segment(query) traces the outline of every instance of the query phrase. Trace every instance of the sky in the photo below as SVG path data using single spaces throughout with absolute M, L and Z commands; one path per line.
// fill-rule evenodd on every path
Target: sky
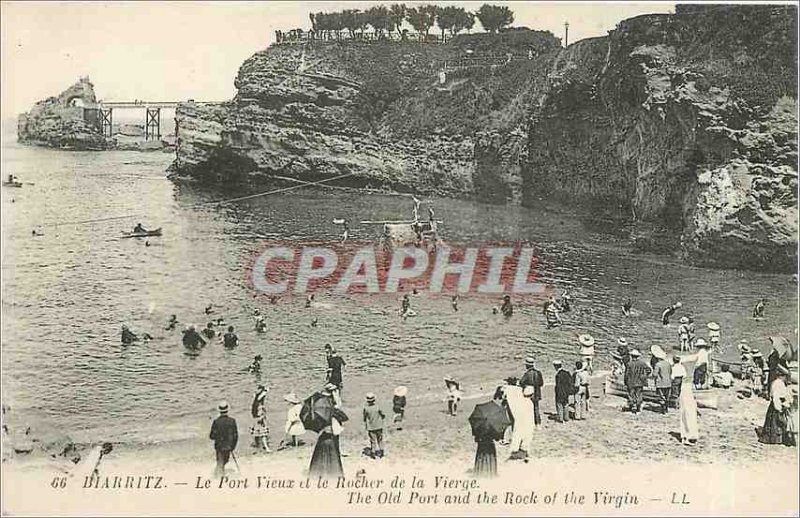
M 4 0 L 0 4 L 0 22 L 2 41 L 2 59 L 0 63 L 3 118 L 26 111 L 37 101 L 61 92 L 85 75 L 90 77 L 98 97 L 106 101 L 139 99 L 172 101 L 190 99 L 213 101 L 227 100 L 235 95 L 234 79 L 241 63 L 254 53 L 267 47 L 274 39 L 274 31 L 309 26 L 308 12 L 333 11 L 348 8 L 363 9 L 383 2 L 310 2 L 277 1 L 273 2 L 19 2 Z M 514 25 L 550 31 L 563 39 L 565 21 L 569 22 L 569 42 L 605 35 L 621 20 L 646 13 L 665 13 L 674 10 L 674 3 L 507 2 L 491 1 L 495 5 L 508 5 L 516 15 Z M 406 2 L 410 6 L 426 3 L 461 6 L 475 12 L 484 2 Z

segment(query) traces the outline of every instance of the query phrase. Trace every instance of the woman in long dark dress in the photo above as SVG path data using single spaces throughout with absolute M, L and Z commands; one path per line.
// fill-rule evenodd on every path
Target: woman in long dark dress
M 788 409 L 791 403 L 788 390 L 785 382 L 788 377 L 782 369 L 776 369 L 776 378 L 769 387 L 770 393 L 770 401 L 765 418 L 765 421 L 759 435 L 759 442 L 767 444 L 785 444 L 789 445 L 789 438 L 786 432 L 787 424 L 786 418 Z
M 474 436 L 477 446 L 474 465 L 474 475 L 478 477 L 486 477 L 488 478 L 497 476 L 497 459 L 495 443 L 494 442 L 495 438 L 487 436 Z M 505 410 L 503 403 L 503 399 L 504 395 L 502 387 L 497 387 L 492 401 Z
M 312 456 L 309 470 L 309 474 L 313 476 L 320 476 L 324 478 L 343 477 L 343 470 L 339 442 L 339 435 L 342 429 L 341 422 L 347 419 L 346 415 L 337 409 L 334 409 L 334 417 L 332 417 L 331 423 L 320 431 Z M 333 407 L 333 396 L 327 386 L 320 394 L 325 397 L 330 398 L 330 403 Z

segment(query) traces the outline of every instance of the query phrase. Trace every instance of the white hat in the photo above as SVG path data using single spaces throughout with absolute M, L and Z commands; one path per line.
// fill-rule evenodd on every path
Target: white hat
M 394 391 L 394 395 L 400 397 L 402 397 L 406 395 L 408 390 L 406 386 L 398 386 Z
M 628 346 L 627 345 L 627 340 L 623 337 L 621 337 L 617 339 L 617 343 L 620 345 Z
M 702 338 L 698 338 L 695 342 L 695 346 L 698 347 L 707 347 L 707 342 Z
M 524 361 L 525 365 L 533 365 L 535 364 L 535 360 L 533 356 L 527 356 Z
M 578 341 L 579 341 L 581 345 L 587 346 L 592 346 L 596 343 L 595 342 L 594 338 L 589 334 L 582 334 L 578 336 Z
M 221 401 L 218 405 L 218 409 L 220 413 L 225 414 L 229 411 L 229 405 L 227 401 Z
M 666 358 L 666 354 L 664 350 L 659 346 L 657 345 L 653 345 L 650 349 L 651 354 L 655 357 L 659 359 L 664 359 Z
M 636 349 L 631 349 L 629 352 L 630 356 L 639 356 L 642 354 Z
M 680 301 L 675 303 L 675 306 L 679 308 L 682 307 L 682 301 L 681 303 Z
M 707 325 L 708 329 L 715 331 L 718 331 L 720 328 L 719 324 L 718 324 L 715 322 L 709 322 Z
M 562 366 L 563 364 L 564 363 L 560 360 L 553 360 L 553 365 L 556 366 Z
M 685 324 L 689 322 L 689 321 L 688 317 L 684 316 L 680 318 L 679 321 L 681 324 Z

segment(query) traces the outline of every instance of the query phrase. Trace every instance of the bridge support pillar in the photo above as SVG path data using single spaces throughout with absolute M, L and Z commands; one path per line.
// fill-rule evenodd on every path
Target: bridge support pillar
M 146 110 L 145 139 L 147 140 L 156 139 L 160 139 L 161 136 L 160 131 L 160 108 L 148 108 Z
M 104 136 L 111 137 L 112 135 L 112 108 L 105 109 L 99 108 L 96 122 L 98 131 Z

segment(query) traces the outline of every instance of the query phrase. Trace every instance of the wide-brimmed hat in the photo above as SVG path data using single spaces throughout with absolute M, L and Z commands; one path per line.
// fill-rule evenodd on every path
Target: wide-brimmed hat
M 595 339 L 589 334 L 582 334 L 578 336 L 578 340 L 581 345 L 589 347 L 589 346 L 593 346 L 595 343 Z
M 684 316 L 679 319 L 679 323 L 684 324 L 688 323 L 689 321 L 688 317 Z
M 709 322 L 707 325 L 708 329 L 715 331 L 718 331 L 720 328 L 719 324 L 715 322 Z
M 553 362 L 552 362 L 554 366 L 562 366 L 563 364 L 564 363 L 560 360 L 553 360 Z
M 682 302 L 679 301 L 675 303 L 674 306 L 678 308 L 682 307 Z
M 763 355 L 758 349 L 754 349 L 752 353 L 752 355 L 754 358 L 759 357 L 763 357 Z
M 626 338 L 622 337 L 621 337 L 617 339 L 617 343 L 620 345 L 622 345 L 627 346 L 627 342 Z
M 366 401 L 369 402 L 374 402 L 376 399 L 376 397 L 374 393 L 367 393 L 365 397 Z
M 702 338 L 698 338 L 695 342 L 694 346 L 699 347 L 705 348 L 709 347 L 706 341 Z
M 530 356 L 527 356 L 524 361 L 525 365 L 533 365 L 535 364 L 535 360 L 534 357 Z
M 399 386 L 395 388 L 394 393 L 395 396 L 402 397 L 406 395 L 408 390 L 406 386 Z
M 666 353 L 661 347 L 657 345 L 653 345 L 650 349 L 651 354 L 655 357 L 659 359 L 665 359 L 666 357 Z
M 218 409 L 221 414 L 226 414 L 229 410 L 229 405 L 227 401 L 221 401 L 218 405 Z
M 745 344 L 740 344 L 740 351 L 743 353 L 748 353 L 751 351 L 749 347 Z
M 300 404 L 301 402 L 297 395 L 294 393 L 289 393 L 284 396 L 284 400 L 290 403 L 295 404 Z
M 631 349 L 629 353 L 631 357 L 635 356 L 639 356 L 642 354 L 636 349 Z

